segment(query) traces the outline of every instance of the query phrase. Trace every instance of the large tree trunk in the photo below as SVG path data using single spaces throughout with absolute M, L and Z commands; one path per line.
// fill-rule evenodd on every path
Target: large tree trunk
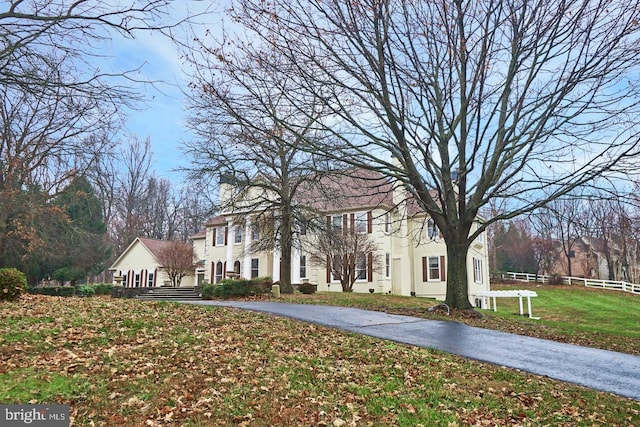
M 280 256 L 281 254 L 280 269 L 280 281 L 282 289 L 289 289 L 292 285 L 291 280 L 292 254 L 292 250 L 290 240 L 288 246 L 282 246 Z
M 468 293 L 467 256 L 468 243 L 447 242 L 447 274 L 446 278 L 447 284 L 447 289 L 445 302 L 449 307 L 459 309 L 470 309 L 474 306 L 469 302 Z
M 274 266 L 274 268 L 280 268 L 280 283 L 281 289 L 286 290 L 292 289 L 291 277 L 292 255 L 292 239 L 291 230 L 292 228 L 291 213 L 289 209 L 285 208 L 284 207 L 280 225 L 280 266 Z

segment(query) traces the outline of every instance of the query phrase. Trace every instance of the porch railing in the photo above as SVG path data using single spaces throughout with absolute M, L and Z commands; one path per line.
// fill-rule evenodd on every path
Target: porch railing
M 624 281 L 601 280 L 577 277 L 561 276 L 562 283 L 567 285 L 576 284 L 583 285 L 586 287 L 600 288 L 621 291 L 630 293 L 640 295 L 640 284 L 635 284 Z M 549 283 L 551 276 L 545 275 L 538 275 L 527 273 L 506 272 L 501 274 L 502 278 L 519 281 L 528 282 Z

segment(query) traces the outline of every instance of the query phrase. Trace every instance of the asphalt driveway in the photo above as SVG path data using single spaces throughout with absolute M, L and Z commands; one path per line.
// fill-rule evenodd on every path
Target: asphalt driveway
M 431 320 L 352 308 L 316 305 L 291 304 L 266 302 L 220 301 L 188 301 L 193 304 L 232 307 L 277 315 L 416 346 L 435 349 L 481 361 L 512 368 L 640 400 L 640 357 L 627 354 L 590 348 L 474 327 L 456 322 Z

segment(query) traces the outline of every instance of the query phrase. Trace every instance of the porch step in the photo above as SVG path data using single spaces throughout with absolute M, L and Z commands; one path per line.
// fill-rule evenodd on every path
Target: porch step
M 201 296 L 196 291 L 194 287 L 157 287 L 155 288 L 151 288 L 143 294 L 136 296 L 135 299 L 150 300 L 178 300 L 182 301 L 187 300 L 201 300 Z

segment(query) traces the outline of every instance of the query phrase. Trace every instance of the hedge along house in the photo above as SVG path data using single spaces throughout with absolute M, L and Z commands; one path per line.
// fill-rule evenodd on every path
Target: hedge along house
M 353 287 L 354 292 L 370 292 L 429 297 L 444 300 L 446 293 L 446 246 L 434 223 L 402 189 L 376 172 L 358 169 L 342 174 L 323 178 L 316 188 L 309 186 L 299 195 L 297 204 L 304 207 L 309 217 L 309 223 L 324 224 L 329 227 L 365 234 L 375 243 L 375 258 L 371 253 L 359 255 L 356 267 L 357 279 Z M 258 209 L 244 209 L 241 200 L 234 204 L 235 208 L 222 213 L 208 222 L 203 233 L 193 236 L 195 253 L 202 267 L 195 271 L 199 282 L 216 283 L 226 277 L 245 277 L 271 276 L 276 283 L 280 276 L 280 255 L 277 249 L 254 251 L 251 244 L 273 232 L 267 227 L 262 229 L 260 219 L 269 213 Z M 341 285 L 328 266 L 311 263 L 311 255 L 321 230 L 305 224 L 298 224 L 294 233 L 296 241 L 292 249 L 292 284 L 308 281 L 317 285 L 318 291 L 341 291 Z M 488 255 L 486 240 L 483 233 L 470 247 L 467 264 L 470 300 L 474 301 L 476 292 L 489 290 Z M 220 191 L 221 205 L 240 192 L 234 190 L 229 183 L 221 183 Z
M 116 277 L 122 277 L 121 284 L 125 287 L 133 288 L 166 286 L 170 284 L 170 280 L 159 260 L 160 254 L 171 242 L 143 237 L 139 237 L 134 240 L 116 260 L 109 269 L 114 273 L 114 282 Z M 194 276 L 185 276 L 181 282 L 181 286 L 194 286 Z

